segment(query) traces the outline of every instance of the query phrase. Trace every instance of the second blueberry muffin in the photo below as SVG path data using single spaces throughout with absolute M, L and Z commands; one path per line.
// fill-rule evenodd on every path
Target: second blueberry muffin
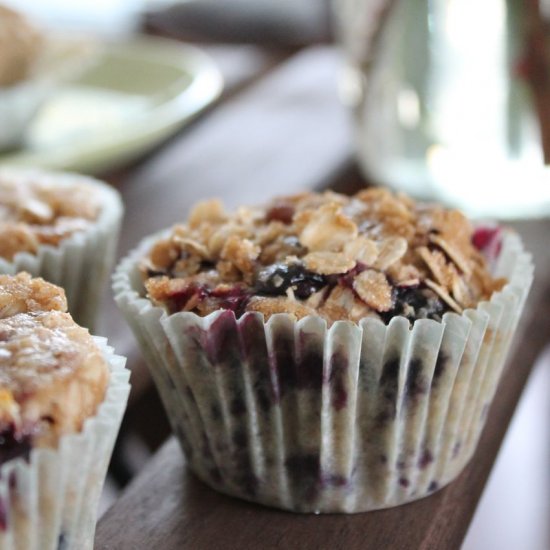
M 94 179 L 77 175 L 10 168 L 2 168 L 0 172 L 0 273 L 13 274 L 24 271 L 60 286 L 65 290 L 70 312 L 78 323 L 92 329 L 108 275 L 112 268 L 123 210 L 119 194 L 111 187 Z

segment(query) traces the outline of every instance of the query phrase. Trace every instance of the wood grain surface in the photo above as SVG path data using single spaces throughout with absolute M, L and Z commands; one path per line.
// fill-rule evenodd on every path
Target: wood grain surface
M 550 256 L 547 250 L 550 221 L 515 223 L 537 261 L 537 277 L 517 339 L 475 456 L 461 476 L 448 487 L 418 502 L 387 510 L 355 515 L 297 515 L 261 507 L 215 493 L 190 474 L 176 442 L 171 439 L 99 522 L 95 549 L 138 549 L 147 548 L 208 550 L 257 549 L 445 549 L 459 548 L 477 504 L 518 399 L 536 357 L 550 336 L 544 317 L 550 306 Z M 198 122 L 191 131 L 142 164 L 121 186 L 127 210 L 120 252 L 125 252 L 143 236 L 184 218 L 192 203 L 207 196 L 220 196 L 231 208 L 242 202 L 257 203 L 273 195 L 327 186 L 350 192 L 363 183 L 351 161 L 350 124 L 336 97 L 336 57 L 332 48 L 316 47 L 299 54 Z M 105 328 L 118 351 L 130 353 L 130 368 L 140 360 L 132 337 L 115 311 L 107 312 Z

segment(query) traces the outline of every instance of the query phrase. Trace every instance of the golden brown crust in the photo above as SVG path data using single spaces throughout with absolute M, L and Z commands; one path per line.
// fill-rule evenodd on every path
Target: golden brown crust
M 178 225 L 167 238 L 158 241 L 142 264 L 147 294 L 156 305 L 163 305 L 170 311 L 194 311 L 202 315 L 224 306 L 217 298 L 238 295 L 237 288 L 244 295 L 230 303 L 238 315 L 246 311 L 261 311 L 267 317 L 276 312 L 284 312 L 300 317 L 312 310 L 331 322 L 341 318 L 354 320 L 369 315 L 379 316 L 386 320 L 394 315 L 405 314 L 412 320 L 425 316 L 438 319 L 446 310 L 461 312 L 501 289 L 505 281 L 492 279 L 483 254 L 472 245 L 473 226 L 460 212 L 429 204 L 418 203 L 407 197 L 377 188 L 365 190 L 351 197 L 331 192 L 304 194 L 276 199 L 265 207 L 251 208 L 242 207 L 233 215 L 226 214 L 218 200 L 201 203 L 191 212 L 189 225 Z
M 53 183 L 42 181 L 39 178 L 13 181 L 5 177 L 0 177 L 0 257 L 10 260 L 19 252 L 36 253 L 40 245 L 57 245 L 63 240 L 78 232 L 87 230 L 100 213 L 100 206 L 97 194 L 90 186 L 80 183 L 60 186 Z
M 34 313 L 53 310 L 58 311 L 67 311 L 67 303 L 64 291 L 59 287 L 47 282 L 40 278 L 32 278 L 28 273 L 20 273 L 15 276 L 5 275 L 0 275 L 0 319 L 5 319 L 19 313 Z
M 31 437 L 33 446 L 55 446 L 62 435 L 80 430 L 85 419 L 94 414 L 105 393 L 109 377 L 108 367 L 99 349 L 86 329 L 80 328 L 66 311 L 66 302 L 63 290 L 40 279 L 31 279 L 26 273 L 13 277 L 0 275 L 0 432 L 8 431 L 16 433 L 19 438 Z

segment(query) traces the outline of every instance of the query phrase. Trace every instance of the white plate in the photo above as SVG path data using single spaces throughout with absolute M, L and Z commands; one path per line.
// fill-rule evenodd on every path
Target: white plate
M 209 56 L 195 47 L 157 38 L 139 38 L 127 42 L 106 44 L 97 63 L 72 83 L 64 87 L 45 104 L 27 132 L 23 149 L 0 156 L 0 164 L 11 164 L 97 173 L 117 167 L 136 159 L 167 138 L 218 97 L 223 87 L 221 74 Z

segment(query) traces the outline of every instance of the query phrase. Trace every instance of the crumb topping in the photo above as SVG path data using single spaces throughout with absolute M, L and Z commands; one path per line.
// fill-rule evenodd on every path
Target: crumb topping
M 90 186 L 80 183 L 68 186 L 55 185 L 49 182 L 30 179 L 12 181 L 5 177 L 0 177 L 0 257 L 10 260 L 19 252 L 36 253 L 40 245 L 58 245 L 61 241 L 78 232 L 86 230 L 99 215 L 100 207 L 98 197 Z
M 0 276 L 0 463 L 24 452 L 35 446 L 55 446 L 62 435 L 80 430 L 85 419 L 94 414 L 99 403 L 103 400 L 109 376 L 107 365 L 99 349 L 86 329 L 77 325 L 66 311 L 66 303 L 63 290 L 40 279 L 33 279 L 27 274 L 23 273 L 16 276 Z
M 27 20 L 24 16 L 0 4 L 0 86 L 10 86 L 26 78 L 31 71 L 42 44 L 42 38 L 40 34 Z
M 366 316 L 376 316 L 387 322 L 395 315 L 403 315 L 411 321 L 421 318 L 439 319 L 447 311 L 461 312 L 489 298 L 493 292 L 501 289 L 506 280 L 492 278 L 483 252 L 488 242 L 500 234 L 495 231 L 491 239 L 483 237 L 460 212 L 436 205 L 416 202 L 406 196 L 378 188 L 363 190 L 351 197 L 332 192 L 303 194 L 279 198 L 264 207 L 242 207 L 230 216 L 218 200 L 204 201 L 192 210 L 188 223 L 175 226 L 168 237 L 157 241 L 141 264 L 146 292 L 153 303 L 165 307 L 169 313 L 188 310 L 204 316 L 220 308 L 233 310 L 238 317 L 247 311 L 261 311 L 267 319 L 274 313 L 288 313 L 299 318 L 312 314 L 319 314 L 330 323 L 340 319 L 357 321 Z

